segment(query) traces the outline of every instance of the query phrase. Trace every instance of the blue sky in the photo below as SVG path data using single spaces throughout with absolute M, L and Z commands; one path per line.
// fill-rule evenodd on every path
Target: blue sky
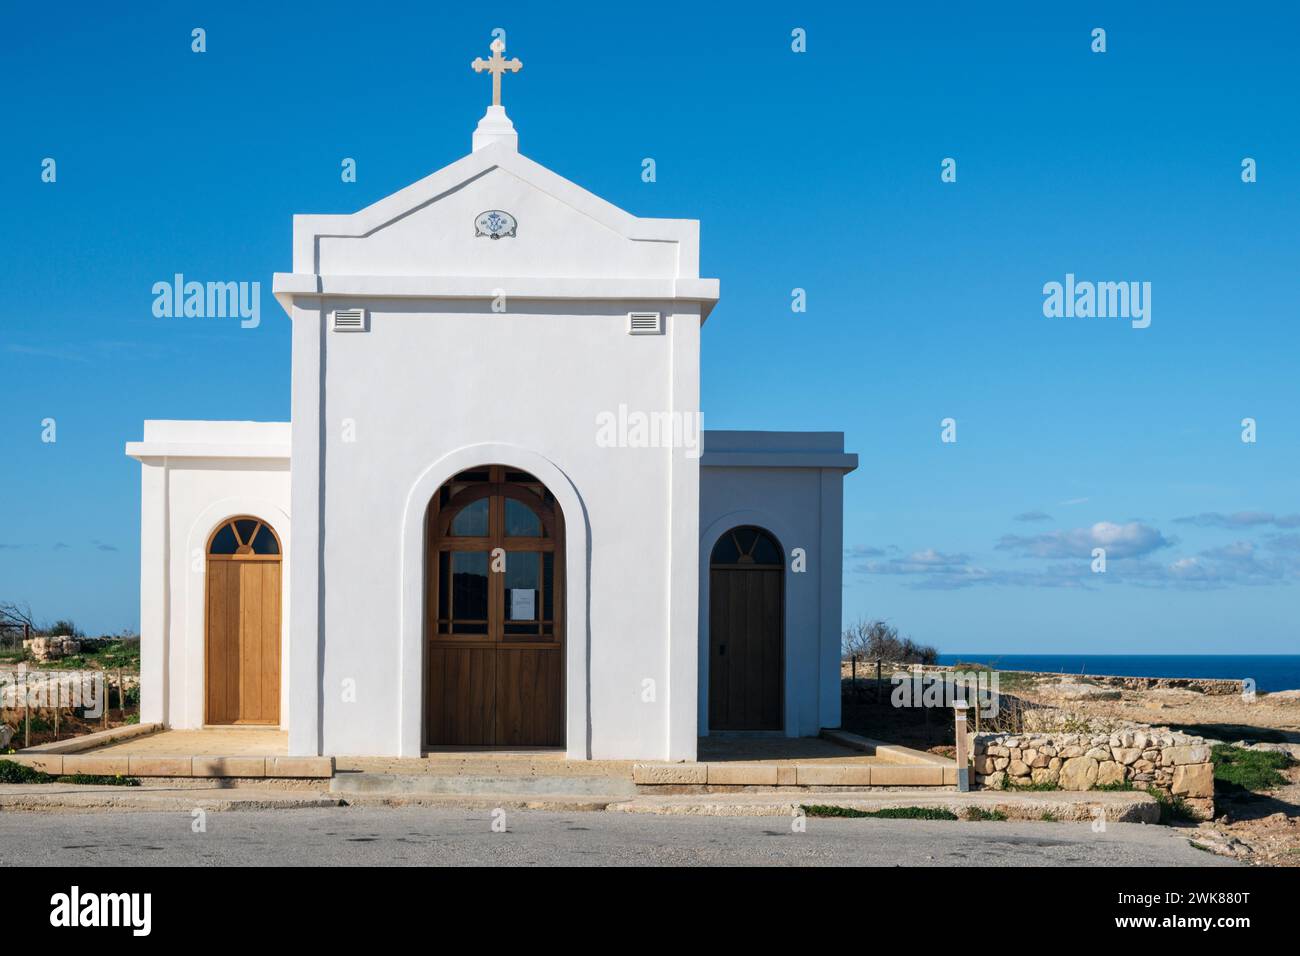
M 70 616 L 92 631 L 138 626 L 138 465 L 122 454 L 146 418 L 283 419 L 289 415 L 289 323 L 270 295 L 271 273 L 289 270 L 291 214 L 352 212 L 464 155 L 489 84 L 467 68 L 499 26 L 526 68 L 503 82 L 523 153 L 635 214 L 702 220 L 702 273 L 722 279 L 723 300 L 703 330 L 703 402 L 706 428 L 842 429 L 862 465 L 846 482 L 845 618 L 880 617 L 946 652 L 1285 653 L 1300 648 L 1300 443 L 1296 223 L 1300 221 L 1300 17 L 1290 4 L 1137 6 L 1130 3 L 845 5 L 580 5 L 276 4 L 179 2 L 81 10 L 8 4 L 0 15 L 0 75 L 6 102 L 0 276 L 6 311 L 0 330 L 0 599 L 28 600 L 41 618 Z M 179 272 L 198 279 L 262 281 L 262 322 L 153 318 L 151 286 Z M 1069 274 L 1095 281 L 1151 282 L 1151 327 L 1135 330 L 1122 318 L 1045 318 L 1042 287 Z M 1107 546 L 1107 573 L 1090 572 L 1091 548 Z M 357 159 L 358 182 L 340 181 L 341 158 Z M 192 28 L 207 29 L 207 53 L 190 52 Z M 940 420 L 957 420 L 957 443 L 940 442 Z M 1107 52 L 1090 52 L 1092 28 L 1107 29 Z M 1242 158 L 1258 161 L 1258 182 L 1241 182 Z M 807 53 L 791 52 L 792 28 L 807 30 Z M 790 311 L 794 287 L 807 289 L 807 313 Z M 1242 418 L 1258 421 L 1258 441 L 1241 442 Z M 957 160 L 957 182 L 940 182 L 943 158 Z M 642 158 L 656 159 L 657 182 L 641 182 Z M 57 182 L 41 182 L 43 158 L 57 160 Z M 44 418 L 56 419 L 57 442 L 41 441 Z

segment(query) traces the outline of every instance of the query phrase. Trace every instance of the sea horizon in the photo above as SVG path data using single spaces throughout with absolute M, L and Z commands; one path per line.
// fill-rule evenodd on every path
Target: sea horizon
M 1063 652 L 1033 654 L 961 653 L 941 653 L 938 660 L 939 664 L 978 663 L 998 669 L 1106 676 L 1154 677 L 1254 680 L 1256 691 L 1272 692 L 1300 688 L 1300 654 L 1084 654 Z

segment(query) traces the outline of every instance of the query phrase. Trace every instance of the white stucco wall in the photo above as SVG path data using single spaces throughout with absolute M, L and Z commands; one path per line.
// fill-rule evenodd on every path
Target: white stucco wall
M 698 726 L 701 737 L 709 733 L 709 560 L 714 545 L 725 532 L 742 524 L 763 527 L 777 539 L 785 554 L 784 732 L 787 737 L 812 736 L 841 722 L 839 673 L 843 536 L 842 493 L 843 475 L 857 466 L 856 456 L 844 454 L 841 433 L 741 432 L 707 431 L 701 476 L 698 602 Z M 792 571 L 792 552 L 801 548 L 806 556 L 806 571 Z
M 295 512 L 292 671 L 298 686 L 319 683 L 319 695 L 293 694 L 290 727 L 291 753 L 418 755 L 424 726 L 422 510 L 440 483 L 464 468 L 498 462 L 543 477 L 562 506 L 568 539 L 565 659 L 566 749 L 573 758 L 694 759 L 696 744 L 695 642 L 699 472 L 698 449 L 599 447 L 596 416 L 620 410 L 691 415 L 698 428 L 700 324 L 717 297 L 717 282 L 698 277 L 698 222 L 637 219 L 499 144 L 489 145 L 352 216 L 295 216 L 294 273 L 276 275 L 275 292 L 293 318 L 293 503 Z M 489 208 L 508 210 L 518 221 L 517 236 L 495 240 L 473 234 L 475 216 Z M 339 334 L 328 329 L 333 309 L 366 308 L 368 331 Z M 629 335 L 627 314 L 636 309 L 663 313 L 664 335 Z
M 371 311 L 371 331 L 366 334 L 321 334 L 324 401 L 320 428 L 303 431 L 323 435 L 322 650 L 321 746 L 327 754 L 401 753 L 403 724 L 419 733 L 423 702 L 403 699 L 399 689 L 423 667 L 403 645 L 403 599 L 411 590 L 423 595 L 422 550 L 416 550 L 413 567 L 402 566 L 403 536 L 411 520 L 421 536 L 423 510 L 439 484 L 463 468 L 497 462 L 537 473 L 539 458 L 555 467 L 551 488 L 563 507 L 568 539 L 584 553 L 570 552 L 569 583 L 590 583 L 586 600 L 570 592 L 566 616 L 567 749 L 573 756 L 666 758 L 671 753 L 669 712 L 673 608 L 694 622 L 697 461 L 682 449 L 599 447 L 596 416 L 624 405 L 644 411 L 671 409 L 684 400 L 697 408 L 698 311 L 670 313 L 663 336 L 629 336 L 623 303 L 572 303 L 563 314 L 517 302 L 508 314 L 492 314 L 483 303 L 393 305 L 382 300 L 343 300 L 330 307 L 362 305 Z M 694 751 L 694 642 L 688 643 L 689 675 L 674 677 L 688 697 L 689 748 Z M 436 479 L 409 503 L 420 477 L 444 460 Z M 656 682 L 656 700 L 642 700 L 644 680 Z M 294 320 L 304 329 L 321 321 L 303 313 Z M 668 313 L 669 303 L 645 302 L 642 307 Z M 344 700 L 345 681 L 355 688 L 355 699 Z M 678 376 L 687 379 L 683 395 L 677 394 Z M 674 535 L 687 545 L 672 553 Z M 559 482 L 575 489 L 567 501 Z
M 126 452 L 142 464 L 141 537 L 141 720 L 183 729 L 203 727 L 205 695 L 206 546 L 211 533 L 227 518 L 249 514 L 272 525 L 283 548 L 281 726 L 289 713 L 290 687 L 287 675 L 289 614 L 289 427 L 288 423 L 145 421 L 143 441 L 128 443 Z

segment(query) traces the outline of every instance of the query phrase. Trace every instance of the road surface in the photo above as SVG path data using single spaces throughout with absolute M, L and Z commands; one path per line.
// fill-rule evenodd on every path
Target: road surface
M 1231 865 L 1231 861 L 1194 848 L 1178 829 L 1134 824 L 1110 824 L 1104 833 L 1094 833 L 1089 823 L 920 821 L 865 819 L 806 819 L 806 832 L 794 832 L 791 819 L 779 817 L 705 817 L 588 812 L 504 811 L 505 832 L 493 831 L 502 821 L 488 811 L 440 808 L 341 808 L 213 812 L 197 822 L 188 812 L 0 813 L 0 865 L 310 865 L 884 865 L 932 866 L 969 865 L 1123 866 L 1130 865 Z M 199 822 L 206 832 L 193 832 Z

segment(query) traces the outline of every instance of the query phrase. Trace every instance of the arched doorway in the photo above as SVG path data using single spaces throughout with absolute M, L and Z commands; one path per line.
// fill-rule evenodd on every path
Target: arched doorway
M 208 539 L 206 569 L 205 690 L 205 724 L 280 725 L 281 551 L 279 539 L 271 526 L 256 517 L 242 516 L 224 521 Z
M 709 633 L 709 731 L 781 731 L 783 727 L 784 619 L 784 565 L 782 548 L 768 532 L 754 526 L 741 526 L 724 533 L 715 545 L 710 558 Z
M 546 487 L 529 473 L 494 464 L 458 473 L 438 490 L 427 508 L 425 746 L 563 747 L 564 743 L 563 653 L 564 649 L 564 526 L 562 512 Z

